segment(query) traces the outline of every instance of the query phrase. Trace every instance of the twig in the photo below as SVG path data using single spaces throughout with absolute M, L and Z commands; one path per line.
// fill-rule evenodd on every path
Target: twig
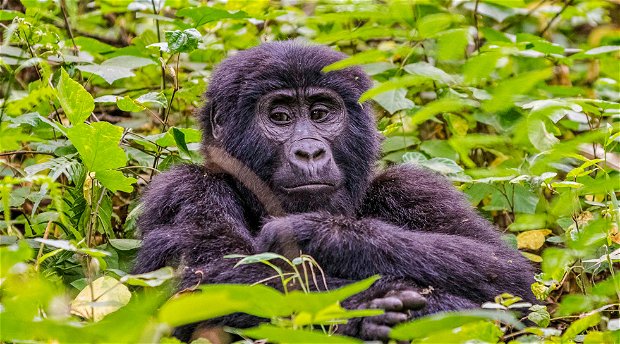
M 478 10 L 479 0 L 476 0 L 473 12 L 473 19 L 476 32 L 476 35 L 474 39 L 474 51 L 478 51 L 480 47 L 479 23 L 478 20 Z
M 539 35 L 542 37 L 545 33 L 551 26 L 556 19 L 565 11 L 567 7 L 571 5 L 574 1 L 575 0 L 571 0 L 567 1 L 561 10 L 557 13 L 554 16 L 547 24 L 543 30 L 541 31 Z
M 8 156 L 18 154 L 34 154 L 49 155 L 53 156 L 55 155 L 54 153 L 46 152 L 33 151 L 25 150 L 17 150 L 19 151 L 14 151 L 4 152 L 0 153 L 0 156 Z
M 72 42 L 73 46 L 73 52 L 74 56 L 78 56 L 79 49 L 78 48 L 75 42 L 73 33 L 71 27 L 69 23 L 68 18 L 66 11 L 66 0 L 60 0 L 60 6 L 65 26 L 65 28 Z

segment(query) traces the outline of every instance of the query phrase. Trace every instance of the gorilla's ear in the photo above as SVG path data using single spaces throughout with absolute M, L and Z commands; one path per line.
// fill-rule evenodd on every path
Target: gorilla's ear
M 219 119 L 219 114 L 215 111 L 213 106 L 210 106 L 210 112 L 209 117 L 211 122 L 212 134 L 212 135 L 215 140 L 219 140 L 222 134 L 223 127 L 222 126 L 220 117 Z

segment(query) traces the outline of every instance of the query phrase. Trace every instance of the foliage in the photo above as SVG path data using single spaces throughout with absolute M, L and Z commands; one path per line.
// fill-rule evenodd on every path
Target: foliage
M 170 267 L 143 275 L 127 274 L 139 242 L 134 234 L 139 192 L 154 174 L 184 162 L 200 163 L 200 133 L 191 114 L 199 106 L 213 66 L 228 55 L 269 40 L 300 38 L 331 46 L 351 56 L 326 68 L 325 72 L 360 64 L 377 83 L 361 98 L 375 103 L 379 130 L 386 136 L 381 164 L 404 163 L 421 164 L 449 176 L 470 198 L 471 202 L 503 231 L 506 240 L 541 268 L 532 289 L 545 306 L 525 304 L 512 295 L 500 295 L 482 306 L 487 310 L 439 314 L 400 325 L 392 330 L 392 338 L 426 342 L 475 340 L 485 342 L 527 342 L 531 341 L 605 343 L 620 342 L 618 195 L 620 188 L 620 63 L 619 6 L 611 0 L 358 1 L 273 3 L 265 0 L 204 1 L 192 0 L 50 1 L 22 0 L 21 4 L 11 0 L 0 12 L 3 38 L 0 53 L 1 78 L 0 133 L 1 272 L 0 339 L 4 341 L 72 341 L 77 337 L 86 342 L 169 342 L 170 326 L 241 311 L 271 319 L 271 323 L 237 333 L 248 338 L 268 338 L 274 342 L 356 342 L 333 335 L 328 326 L 371 313 L 344 311 L 339 302 L 369 286 L 373 279 L 332 291 L 282 293 L 263 286 L 203 285 L 201 293 L 183 294 L 165 303 L 174 273 Z M 296 268 L 310 261 L 288 262 L 298 274 L 278 271 L 274 277 L 304 281 Z M 528 319 L 527 326 L 510 314 L 517 309 Z M 262 256 L 249 261 L 267 262 L 273 258 Z

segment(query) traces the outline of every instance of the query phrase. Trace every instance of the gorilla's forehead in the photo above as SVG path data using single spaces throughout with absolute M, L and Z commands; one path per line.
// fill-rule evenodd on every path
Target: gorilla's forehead
M 277 89 L 262 96 L 258 103 L 271 102 L 299 103 L 312 102 L 319 100 L 328 100 L 330 101 L 343 102 L 339 94 L 333 90 L 327 88 L 312 86 L 308 86 L 310 87 Z
M 227 97 L 226 101 L 230 101 L 230 94 L 238 95 L 238 100 L 248 100 L 254 102 L 263 95 L 281 89 L 302 89 L 312 87 L 328 88 L 339 93 L 343 99 L 356 102 L 360 95 L 371 86 L 370 80 L 358 66 L 337 71 L 323 72 L 323 68 L 346 57 L 347 56 L 324 46 L 310 45 L 295 41 L 284 41 L 263 44 L 259 46 L 236 54 L 223 61 L 213 74 L 207 97 L 217 102 L 219 98 Z

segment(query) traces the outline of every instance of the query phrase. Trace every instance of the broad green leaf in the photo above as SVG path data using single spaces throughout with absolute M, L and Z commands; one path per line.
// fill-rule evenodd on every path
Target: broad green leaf
M 358 101 L 363 102 L 371 98 L 373 98 L 378 101 L 377 96 L 390 91 L 399 91 L 393 94 L 386 99 L 394 98 L 398 95 L 400 99 L 404 99 L 407 92 L 406 88 L 416 86 L 422 85 L 432 80 L 427 77 L 419 75 L 406 75 L 406 76 L 395 78 L 380 84 L 363 93 Z M 409 108 L 413 107 L 413 104 L 410 100 L 411 104 Z
M 109 59 L 100 64 L 84 65 L 76 66 L 79 70 L 97 75 L 104 79 L 108 84 L 112 84 L 115 81 L 124 78 L 135 76 L 133 70 L 139 68 L 149 65 L 154 64 L 153 60 L 145 58 L 133 56 L 118 56 Z
M 167 302 L 160 310 L 159 319 L 173 327 L 227 315 L 232 313 L 241 312 L 264 318 L 280 317 L 290 315 L 293 311 L 290 305 L 285 302 L 284 295 L 275 289 L 262 285 L 236 285 L 221 284 L 217 285 L 204 285 L 200 287 L 201 291 L 189 294 L 183 294 Z
M 89 171 L 97 172 L 115 168 L 124 167 L 127 161 L 126 153 L 118 146 L 123 133 L 123 128 L 111 124 L 106 122 L 96 122 L 91 124 L 79 124 L 67 130 L 67 135 L 80 154 L 82 161 Z
M 128 96 L 124 96 L 126 97 L 118 98 L 116 102 L 119 109 L 124 111 L 131 112 L 137 112 L 141 111 L 145 109 L 145 107 L 140 104 L 132 99 Z
M 450 27 L 455 19 L 454 15 L 447 13 L 437 13 L 424 16 L 417 22 L 418 36 L 421 38 L 430 38 L 439 33 L 444 31 Z
M 378 50 L 369 50 L 351 56 L 331 64 L 323 68 L 322 71 L 326 73 L 332 71 L 338 70 L 357 65 L 366 64 L 373 62 L 377 62 L 385 60 L 386 53 L 382 51 Z
M 129 193 L 133 191 L 132 184 L 136 183 L 137 179 L 130 177 L 126 177 L 122 172 L 115 170 L 100 170 L 95 172 L 95 178 L 105 187 L 113 192 L 121 191 Z
M 178 10 L 176 14 L 179 17 L 183 17 L 190 18 L 194 27 L 198 27 L 210 22 L 217 21 L 224 19 L 243 19 L 249 17 L 247 13 L 243 11 L 231 12 L 221 9 L 213 7 L 207 6 L 203 6 L 199 7 L 189 7 Z
M 362 343 L 362 341 L 354 338 L 326 334 L 318 331 L 299 330 L 288 328 L 277 327 L 270 324 L 262 324 L 257 327 L 240 331 L 245 336 L 257 339 L 267 339 L 268 342 L 273 343 L 355 343 Z
M 166 267 L 150 272 L 141 274 L 133 275 L 127 275 L 123 276 L 120 280 L 122 282 L 130 285 L 150 287 L 154 287 L 159 286 L 175 277 L 174 270 L 170 267 Z
M 455 30 L 450 30 L 440 33 L 437 37 L 437 58 L 442 61 L 451 60 L 459 60 L 464 58 L 467 46 L 470 44 L 470 34 L 468 29 L 453 29 Z
M 404 67 L 404 70 L 410 74 L 417 75 L 425 76 L 429 78 L 439 82 L 443 84 L 451 84 L 455 82 L 453 77 L 442 70 L 426 62 L 419 62 L 417 63 L 409 64 Z
M 598 325 L 601 321 L 601 316 L 598 312 L 589 315 L 577 320 L 571 324 L 562 336 L 562 340 L 567 340 L 565 341 L 573 340 L 577 335 L 591 327 Z
M 57 95 L 59 102 L 71 124 L 76 125 L 83 123 L 91 114 L 94 109 L 94 101 L 92 96 L 77 82 L 71 79 L 67 72 L 63 69 L 61 69 L 61 76 L 57 86 Z
M 129 250 L 133 250 L 139 248 L 141 245 L 141 240 L 133 239 L 109 239 L 108 241 L 112 247 L 116 248 L 115 249 L 124 251 Z
M 488 112 L 498 112 L 506 110 L 513 106 L 514 102 L 514 96 L 518 94 L 523 94 L 527 92 L 540 82 L 549 78 L 552 74 L 552 69 L 542 69 L 544 70 L 539 70 L 523 73 L 513 78 L 503 81 L 497 86 L 493 92 L 493 99 L 484 102 L 482 108 Z
M 616 45 L 612 46 L 603 46 L 591 49 L 585 52 L 584 54 L 587 55 L 593 56 L 605 54 L 613 52 L 617 52 L 620 51 L 620 45 Z
M 100 320 L 107 315 L 126 305 L 129 301 L 131 297 L 131 293 L 126 286 L 122 284 L 117 280 L 109 276 L 103 276 L 94 281 L 78 294 L 71 304 L 71 312 L 82 317 L 96 321 Z
M 409 136 L 392 136 L 384 139 L 381 144 L 383 153 L 387 153 L 407 148 L 417 144 L 421 141 L 417 137 Z
M 547 310 L 547 307 L 542 305 L 534 305 L 528 309 L 532 312 L 528 314 L 527 319 L 535 323 L 541 327 L 547 327 L 550 322 L 550 315 Z
M 468 59 L 463 68 L 464 81 L 468 84 L 476 84 L 488 78 L 495 69 L 498 61 L 501 56 L 501 54 L 497 52 L 484 52 L 469 59 Z
M 369 288 L 373 283 L 379 279 L 378 275 L 356 282 L 328 292 L 321 292 L 305 293 L 299 290 L 295 290 L 284 296 L 285 303 L 295 311 L 298 312 L 306 312 L 314 315 L 331 306 Z
M 429 103 L 413 114 L 411 120 L 411 124 L 416 125 L 428 120 L 439 114 L 453 112 L 458 113 L 468 108 L 477 105 L 474 102 L 457 98 L 447 97 L 449 98 L 443 98 Z
M 450 159 L 454 161 L 458 161 L 459 157 L 458 153 L 453 149 L 447 141 L 443 140 L 424 140 L 420 145 L 420 150 L 432 157 L 440 157 Z
M 198 44 L 202 38 L 202 36 L 198 30 L 193 28 L 180 31 L 182 30 L 166 31 L 165 34 L 165 39 L 166 37 L 168 51 L 171 53 L 191 52 L 197 48 Z
M 510 313 L 502 311 L 480 310 L 467 310 L 469 311 L 449 312 L 439 313 L 419 318 L 407 323 L 396 325 L 390 333 L 390 338 L 400 340 L 411 340 L 424 338 L 431 335 L 437 331 L 454 329 L 470 323 L 477 322 L 481 320 L 494 320 L 511 325 L 518 329 L 523 328 L 523 325 Z
M 557 281 L 561 281 L 564 274 L 569 265 L 574 261 L 574 256 L 567 250 L 553 247 L 545 249 L 542 255 L 543 261 L 541 265 L 542 270 L 549 280 L 550 279 Z
M 386 110 L 391 114 L 393 114 L 399 110 L 410 109 L 414 107 L 415 105 L 410 99 L 406 98 L 407 90 L 403 88 L 398 88 L 379 93 L 380 94 L 375 95 L 373 99 Z
M 545 151 L 551 148 L 557 143 L 561 141 L 548 131 L 545 121 L 535 118 L 530 118 L 527 122 L 528 133 L 528 137 L 533 146 L 540 151 Z

